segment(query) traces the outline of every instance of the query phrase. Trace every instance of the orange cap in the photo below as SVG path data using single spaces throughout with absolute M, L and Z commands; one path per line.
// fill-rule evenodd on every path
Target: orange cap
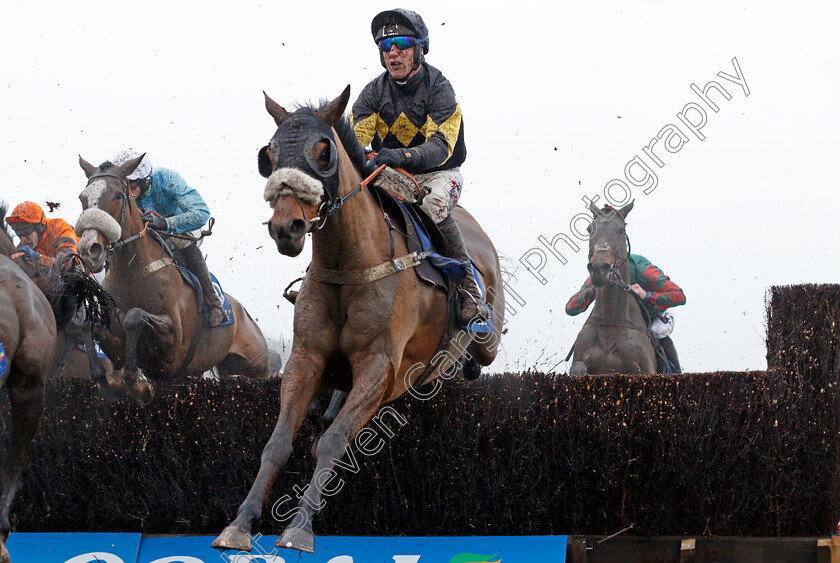
M 9 223 L 27 223 L 40 224 L 45 222 L 45 214 L 41 207 L 35 203 L 27 201 L 15 207 L 11 214 L 6 220 Z

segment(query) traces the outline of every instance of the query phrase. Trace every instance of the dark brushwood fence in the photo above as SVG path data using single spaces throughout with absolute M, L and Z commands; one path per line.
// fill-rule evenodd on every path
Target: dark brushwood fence
M 840 289 L 837 285 L 772 288 L 768 301 L 768 372 L 690 374 L 677 377 L 645 376 L 570 377 L 539 373 L 488 375 L 475 382 L 448 381 L 430 401 L 401 399 L 390 406 L 406 421 L 401 427 L 392 414 L 382 418 L 394 437 L 374 425 L 383 441 L 381 451 L 367 456 L 354 449 L 360 468 L 356 474 L 342 469 L 343 489 L 328 500 L 315 533 L 359 535 L 608 534 L 632 524 L 636 535 L 814 536 L 828 534 L 840 513 L 840 403 L 837 389 L 840 346 Z M 133 531 L 151 533 L 216 534 L 231 520 L 257 472 L 260 454 L 279 412 L 279 382 L 234 380 L 221 383 L 205 380 L 159 384 L 153 405 L 143 408 L 124 401 L 110 406 L 94 396 L 90 382 L 57 380 L 48 384 L 46 414 L 33 447 L 34 468 L 13 509 L 13 529 L 21 531 Z M 304 487 L 313 469 L 307 424 L 292 459 L 273 490 L 272 499 L 295 495 L 294 486 Z M 264 533 L 278 533 L 284 525 L 270 517 L 270 505 L 257 529 Z

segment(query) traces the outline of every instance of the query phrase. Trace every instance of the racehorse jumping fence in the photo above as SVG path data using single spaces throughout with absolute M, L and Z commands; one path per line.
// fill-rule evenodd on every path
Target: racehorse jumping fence
M 678 377 L 644 376 L 571 377 L 540 373 L 498 374 L 468 383 L 458 379 L 445 382 L 430 400 L 406 399 L 393 403 L 366 449 L 353 448 L 340 491 L 330 497 L 314 531 L 323 535 L 491 535 L 610 534 L 631 525 L 633 535 L 826 536 L 840 514 L 840 394 L 840 286 L 772 287 L 768 301 L 768 372 L 686 374 Z M 88 381 L 60 380 L 48 384 L 45 415 L 33 447 L 33 470 L 13 509 L 13 530 L 32 532 L 120 532 L 217 534 L 232 518 L 258 469 L 260 454 L 279 412 L 279 380 L 161 382 L 153 404 L 142 408 L 126 401 L 108 405 L 97 397 Z M 272 492 L 275 500 L 292 497 L 276 514 L 290 511 L 312 467 L 310 434 L 305 426 L 291 460 Z M 267 510 L 257 530 L 264 534 L 278 534 L 283 527 Z M 3 430 L 8 431 L 8 409 L 4 409 Z

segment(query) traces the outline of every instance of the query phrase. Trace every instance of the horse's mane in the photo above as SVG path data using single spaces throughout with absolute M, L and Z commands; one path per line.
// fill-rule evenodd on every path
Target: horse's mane
M 4 201 L 0 200 L 0 224 L 8 237 L 12 242 L 14 239 L 14 234 L 5 219 L 8 212 L 8 203 Z
M 364 177 L 362 170 L 367 159 L 366 158 L 364 147 L 360 143 L 350 124 L 349 120 L 346 116 L 342 116 L 334 126 L 341 142 L 358 172 Z

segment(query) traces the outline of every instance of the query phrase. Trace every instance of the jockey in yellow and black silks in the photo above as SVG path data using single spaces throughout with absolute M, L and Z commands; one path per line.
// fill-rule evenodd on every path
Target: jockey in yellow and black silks
M 373 182 L 413 202 L 417 189 L 393 168 L 402 168 L 412 174 L 420 186 L 428 192 L 420 206 L 436 223 L 448 242 L 447 256 L 465 264 L 469 273 L 460 283 L 462 297 L 459 316 L 462 323 L 489 318 L 489 311 L 471 273 L 472 269 L 460 229 L 450 214 L 460 198 L 463 182 L 459 167 L 466 158 L 463 121 L 460 104 L 450 83 L 439 70 L 425 62 L 425 56 L 429 51 L 428 29 L 419 15 L 409 10 L 398 9 L 380 12 L 372 21 L 371 32 L 378 49 L 381 64 L 387 70 L 366 86 L 353 106 L 350 116 L 351 124 L 361 144 L 370 147 L 377 154 L 364 171 L 369 174 L 382 164 L 388 165 Z

